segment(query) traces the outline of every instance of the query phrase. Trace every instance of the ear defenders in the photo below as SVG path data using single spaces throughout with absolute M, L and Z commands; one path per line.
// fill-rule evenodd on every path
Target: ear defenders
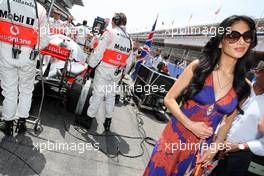
M 121 24 L 121 15 L 120 17 L 119 13 L 115 13 L 115 15 L 112 19 L 115 25 L 120 26 Z

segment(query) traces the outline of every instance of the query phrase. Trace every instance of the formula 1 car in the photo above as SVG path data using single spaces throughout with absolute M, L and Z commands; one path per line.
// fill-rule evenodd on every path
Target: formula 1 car
M 42 67 L 43 72 L 40 71 L 38 72 L 43 74 L 37 74 L 35 92 L 39 92 L 37 90 L 44 85 L 45 89 L 45 96 L 49 96 L 57 98 L 62 100 L 66 104 L 69 111 L 78 115 L 86 115 L 86 111 L 88 107 L 90 98 L 92 93 L 92 82 L 88 75 L 87 70 L 86 55 L 77 43 L 76 43 L 71 39 L 63 35 L 52 35 L 49 45 L 40 52 L 42 56 L 41 63 L 39 63 L 39 68 Z

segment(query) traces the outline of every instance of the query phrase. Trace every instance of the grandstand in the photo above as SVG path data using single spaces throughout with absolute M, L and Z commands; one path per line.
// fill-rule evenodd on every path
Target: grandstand
M 173 62 L 178 59 L 183 59 L 189 62 L 200 57 L 201 50 L 208 40 L 213 36 L 217 26 L 218 26 L 218 22 L 214 24 L 200 25 L 195 26 L 191 26 L 180 28 L 169 29 L 161 30 L 156 30 L 153 40 L 153 46 L 151 49 L 151 54 L 152 56 L 158 46 L 162 49 L 162 57 L 170 55 L 169 60 Z M 254 49 L 256 58 L 264 58 L 264 18 L 256 19 L 258 39 L 258 46 Z M 148 32 L 139 32 L 131 34 L 131 35 L 134 40 L 139 40 L 142 44 L 145 42 Z M 204 32 L 208 32 L 205 34 Z

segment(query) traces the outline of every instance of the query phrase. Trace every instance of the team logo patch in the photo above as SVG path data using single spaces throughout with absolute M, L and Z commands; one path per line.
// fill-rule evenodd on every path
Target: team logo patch
M 16 36 L 17 34 L 18 36 L 20 32 L 18 27 L 13 25 L 13 26 L 10 27 L 10 30 L 11 34 Z

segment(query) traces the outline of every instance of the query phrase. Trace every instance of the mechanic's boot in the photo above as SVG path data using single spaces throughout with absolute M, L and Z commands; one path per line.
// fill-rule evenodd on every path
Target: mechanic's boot
M 104 124 L 103 125 L 105 129 L 106 133 L 108 131 L 110 131 L 111 119 L 112 118 L 106 118 Z
M 120 95 L 117 94 L 115 97 L 115 105 L 118 105 L 120 102 Z
M 92 122 L 94 118 L 87 116 L 80 116 L 76 117 L 76 120 L 75 120 L 77 124 L 87 129 L 88 131 L 90 129 Z
M 15 121 L 11 120 L 13 121 L 5 121 L 5 119 L 1 125 L 0 130 L 3 131 L 6 136 L 13 136 L 13 122 Z
M 18 121 L 15 132 L 19 134 L 24 134 L 27 130 L 26 123 L 26 119 L 24 118 L 20 118 Z

